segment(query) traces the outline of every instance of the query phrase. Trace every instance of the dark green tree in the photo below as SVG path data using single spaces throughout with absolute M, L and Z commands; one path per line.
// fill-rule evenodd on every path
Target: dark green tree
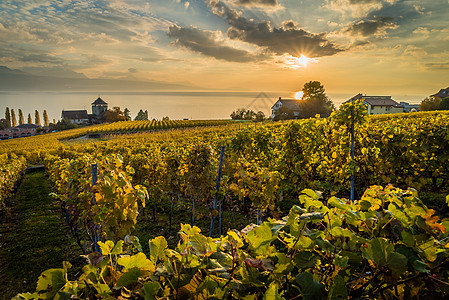
M 447 97 L 442 99 L 439 105 L 439 110 L 449 110 L 449 97 Z
M 17 125 L 16 115 L 15 114 L 14 109 L 11 109 L 11 126 L 14 127 Z
M 123 114 L 124 112 L 124 115 L 127 121 L 131 120 L 130 111 L 128 108 L 125 108 Z
M 145 112 L 141 109 L 140 109 L 137 115 L 134 120 L 136 121 L 143 120 L 148 120 L 148 113 L 147 109 Z
M 47 127 L 49 126 L 49 121 L 48 116 L 46 110 L 43 111 L 44 126 Z
M 41 123 L 39 114 L 38 110 L 35 110 L 35 125 L 37 125 L 41 126 Z
M 303 90 L 304 94 L 300 103 L 300 118 L 307 118 L 314 117 L 317 113 L 322 117 L 328 117 L 332 112 L 335 108 L 333 103 L 326 95 L 324 86 L 318 81 L 311 81 L 304 84 Z
M 9 107 L 6 107 L 5 113 L 5 117 L 7 124 L 7 128 L 11 127 L 11 116 L 10 112 Z
M 438 110 L 440 106 L 441 99 L 437 97 L 433 97 L 429 98 L 427 97 L 420 103 L 419 110 L 422 111 L 431 111 Z
M 21 109 L 18 110 L 19 118 L 19 125 L 23 125 L 24 123 L 24 118 L 23 113 Z
M 28 115 L 27 121 L 29 121 L 26 123 L 31 124 L 32 124 L 32 118 L 30 112 Z

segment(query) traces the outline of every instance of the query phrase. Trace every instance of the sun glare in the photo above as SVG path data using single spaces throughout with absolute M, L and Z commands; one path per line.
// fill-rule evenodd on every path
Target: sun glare
M 299 100 L 302 99 L 302 98 L 304 94 L 304 92 L 302 91 L 300 91 L 296 93 L 295 98 Z
M 313 58 L 309 58 L 306 56 L 302 54 L 301 55 L 300 57 L 288 56 L 285 59 L 285 64 L 289 66 L 290 68 L 294 69 L 305 68 L 310 62 L 314 62 L 314 63 L 318 62 L 318 60 Z

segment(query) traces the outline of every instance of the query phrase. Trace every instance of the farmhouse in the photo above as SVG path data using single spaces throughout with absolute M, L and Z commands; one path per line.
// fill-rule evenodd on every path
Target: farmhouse
M 443 99 L 444 98 L 449 97 L 449 87 L 445 89 L 442 89 L 437 93 L 430 96 L 431 97 Z
M 367 105 L 367 110 L 369 115 L 378 114 L 383 114 L 400 113 L 404 112 L 404 107 L 392 99 L 391 96 L 371 96 L 363 95 L 360 93 L 343 103 L 346 103 L 362 99 L 363 103 Z
M 283 108 L 289 111 L 293 114 L 294 118 L 298 118 L 300 114 L 300 109 L 299 100 L 293 99 L 282 99 L 280 96 L 278 100 L 272 107 L 272 118 L 276 118 L 275 117 L 278 111 L 282 108 Z
M 99 96 L 92 104 L 92 114 L 88 114 L 87 110 L 63 110 L 60 118 L 69 120 L 73 124 L 80 125 L 97 124 L 105 122 L 105 114 L 108 108 L 108 104 L 102 99 Z
M 89 124 L 89 117 L 87 111 L 88 110 L 71 110 L 67 111 L 63 110 L 62 113 L 61 118 L 64 119 L 71 120 L 69 121 L 73 124 L 79 125 L 81 124 L 86 125 L 84 124 Z

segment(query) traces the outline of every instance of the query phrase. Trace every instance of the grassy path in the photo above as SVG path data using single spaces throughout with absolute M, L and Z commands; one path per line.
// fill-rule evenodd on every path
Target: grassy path
M 34 291 L 38 277 L 42 271 L 51 268 L 60 268 L 64 260 L 69 261 L 76 266 L 83 263 L 80 257 L 81 251 L 70 235 L 61 216 L 60 206 L 49 196 L 50 190 L 44 172 L 36 172 L 25 175 L 13 199 L 10 213 L 0 221 L 0 299 L 9 299 L 20 292 Z

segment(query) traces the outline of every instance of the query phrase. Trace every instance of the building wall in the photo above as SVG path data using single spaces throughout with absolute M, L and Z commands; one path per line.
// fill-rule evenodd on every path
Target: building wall
M 73 124 L 77 125 L 84 124 L 88 124 L 89 122 L 89 120 L 87 119 L 70 119 L 70 122 Z
M 99 115 L 103 112 L 106 112 L 107 110 L 107 105 L 105 106 L 96 105 L 92 105 L 92 114 L 94 114 L 98 116 Z
M 275 116 L 276 111 L 282 106 L 281 102 L 279 100 L 273 105 L 272 110 L 272 118 L 276 117 Z
M 368 105 L 368 114 L 374 114 L 372 115 L 381 114 L 386 114 L 399 113 L 403 113 L 404 111 L 405 110 L 401 107 L 385 106 L 374 106 Z

